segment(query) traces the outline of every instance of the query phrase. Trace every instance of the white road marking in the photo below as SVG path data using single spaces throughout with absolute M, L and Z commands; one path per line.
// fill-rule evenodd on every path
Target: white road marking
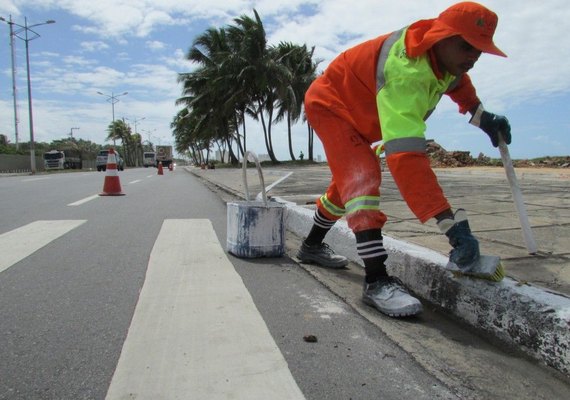
M 35 177 L 37 178 L 33 178 L 23 179 L 22 182 L 31 182 L 41 180 L 51 179 L 51 177 Z
M 13 265 L 46 245 L 52 241 L 83 224 L 87 220 L 54 220 L 50 221 L 37 221 L 0 235 L 0 273 Z
M 234 269 L 221 246 L 209 220 L 202 219 L 190 220 L 165 220 L 150 256 L 146 277 L 122 351 L 106 399 L 210 399 L 281 399 L 286 400 L 305 399 L 293 378 L 283 357 L 268 330 L 241 278 Z
M 94 199 L 99 197 L 98 193 L 94 195 L 90 196 L 81 200 L 68 204 L 68 206 L 78 206 Z
M 130 184 L 132 184 L 137 183 L 142 181 L 139 179 L 137 180 L 135 180 L 128 183 Z
M 274 187 L 286 179 L 293 174 L 293 172 L 289 172 L 289 173 L 282 177 L 265 188 L 266 195 L 273 187 Z M 262 192 L 261 192 L 257 194 L 256 199 L 257 201 L 261 201 L 262 199 Z

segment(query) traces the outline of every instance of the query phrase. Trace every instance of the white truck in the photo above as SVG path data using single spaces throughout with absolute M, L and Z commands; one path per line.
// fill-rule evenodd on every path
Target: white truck
M 82 169 L 82 160 L 81 155 L 78 151 L 72 150 L 52 150 L 43 154 L 44 166 L 45 170 L 52 170 L 75 169 Z
M 97 171 L 106 171 L 107 162 L 109 151 L 108 149 L 104 150 L 100 150 L 97 156 L 96 161 L 96 165 Z M 115 152 L 116 165 L 118 171 L 124 171 L 124 161 L 120 155 L 116 150 Z
M 163 167 L 167 168 L 173 161 L 173 155 L 172 146 L 168 145 L 157 145 L 156 148 L 156 166 L 158 167 L 159 162 L 161 162 Z
M 146 168 L 150 166 L 152 166 L 150 167 L 156 166 L 156 153 L 154 152 L 144 152 L 143 155 L 143 166 Z

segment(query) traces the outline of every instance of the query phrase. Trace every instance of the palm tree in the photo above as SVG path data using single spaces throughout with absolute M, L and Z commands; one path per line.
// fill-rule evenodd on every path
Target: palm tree
M 106 140 L 121 140 L 124 155 L 127 165 L 133 165 L 133 163 L 127 158 L 129 153 L 129 146 L 131 135 L 131 127 L 127 125 L 123 119 L 120 120 L 116 120 L 109 125 L 108 130 L 108 135 Z
M 131 134 L 131 138 L 132 146 L 130 146 L 134 162 L 134 166 L 138 166 L 137 167 L 142 165 L 143 155 L 143 151 L 142 138 L 140 134 L 136 133 L 132 135 Z
M 207 157 L 210 146 L 215 143 L 222 152 L 228 150 L 232 162 L 238 162 L 239 154 L 244 154 L 247 148 L 247 140 L 245 121 L 247 116 L 261 122 L 267 152 L 273 163 L 277 162 L 272 142 L 272 123 L 287 118 L 290 154 L 293 160 L 291 125 L 301 118 L 304 93 L 313 79 L 317 64 L 312 61 L 313 50 L 308 51 L 306 47 L 284 43 L 276 47 L 268 47 L 265 29 L 258 13 L 254 9 L 254 18 L 244 15 L 234 19 L 234 24 L 221 28 L 210 28 L 195 39 L 187 55 L 188 60 L 198 64 L 198 68 L 192 72 L 179 74 L 179 82 L 183 84 L 182 96 L 175 104 L 185 106 L 184 119 L 180 114 L 175 117 L 171 126 L 175 130 L 176 146 L 188 145 L 205 152 Z M 236 144 L 237 156 L 232 150 Z M 240 135 L 240 125 L 243 131 Z
M 228 146 L 230 153 L 230 157 L 234 163 L 238 161 L 232 150 L 233 139 L 239 139 L 239 135 L 234 135 L 237 128 L 235 106 L 232 101 L 232 94 L 236 89 L 235 79 L 230 72 L 231 64 L 227 62 L 228 56 L 231 52 L 229 48 L 225 30 L 221 29 L 210 28 L 204 34 L 197 37 L 187 56 L 189 60 L 201 64 L 195 72 L 179 75 L 179 81 L 184 84 L 183 97 L 177 100 L 177 104 L 184 104 L 194 116 L 192 127 L 196 135 L 203 139 L 209 137 L 221 143 L 220 150 Z
M 254 10 L 254 19 L 245 15 L 234 19 L 235 25 L 227 27 L 228 37 L 234 51 L 233 70 L 238 81 L 242 83 L 242 87 L 245 94 L 242 98 L 249 99 L 251 106 L 253 118 L 261 121 L 267 151 L 270 158 L 273 162 L 277 162 L 273 148 L 271 136 L 271 128 L 272 116 L 276 99 L 275 87 L 285 72 L 283 67 L 277 63 L 272 52 L 268 49 L 265 29 L 258 13 Z M 264 112 L 268 113 L 268 122 L 265 123 Z
M 289 70 L 288 79 L 280 82 L 277 89 L 279 99 L 278 106 L 279 111 L 274 121 L 280 121 L 285 118 L 287 122 L 288 141 L 291 160 L 295 160 L 292 143 L 292 124 L 298 121 L 302 115 L 304 99 L 304 96 L 309 86 L 315 78 L 315 73 L 318 63 L 312 60 L 314 47 L 308 52 L 306 45 L 301 46 L 295 45 L 289 42 L 281 42 L 274 50 L 277 54 L 278 58 L 278 62 L 286 66 Z

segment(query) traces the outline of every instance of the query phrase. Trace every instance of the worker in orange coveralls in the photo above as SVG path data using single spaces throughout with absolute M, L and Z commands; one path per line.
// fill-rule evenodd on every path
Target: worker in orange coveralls
M 425 121 L 445 93 L 458 105 L 460 113 L 473 115 L 469 122 L 487 133 L 496 148 L 501 134 L 507 144 L 511 142 L 510 127 L 507 119 L 484 110 L 467 73 L 483 53 L 507 57 L 492 41 L 498 19 L 496 14 L 478 3 L 462 2 L 445 9 L 437 18 L 418 21 L 397 31 L 362 43 L 340 54 L 312 84 L 304 97 L 307 118 L 322 142 L 332 174 L 332 181 L 325 194 L 318 199 L 313 226 L 298 252 L 298 258 L 303 262 L 311 262 L 328 268 L 344 268 L 348 259 L 334 253 L 323 239 L 334 223 L 343 216 L 356 238 L 357 252 L 366 267 L 362 301 L 393 317 L 416 315 L 422 311 L 422 306 L 397 279 L 388 275 L 386 268 L 387 253 L 383 246 L 382 230 L 387 218 L 380 208 L 381 168 L 372 145 L 382 140 L 385 151 L 386 163 L 406 203 L 422 223 L 434 218 L 452 246 L 450 260 L 458 264 L 473 262 L 479 255 L 479 243 L 470 230 L 465 211 L 459 208 L 454 214 L 431 168 L 426 152 Z

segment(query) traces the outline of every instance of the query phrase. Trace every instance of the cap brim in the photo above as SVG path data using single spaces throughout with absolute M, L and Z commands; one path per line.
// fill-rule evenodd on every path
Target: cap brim
M 497 47 L 491 42 L 492 43 L 485 42 L 487 43 L 480 43 L 476 41 L 470 39 L 462 35 L 463 39 L 469 43 L 471 45 L 477 49 L 485 53 L 486 53 L 503 57 L 507 57 L 507 55 Z

